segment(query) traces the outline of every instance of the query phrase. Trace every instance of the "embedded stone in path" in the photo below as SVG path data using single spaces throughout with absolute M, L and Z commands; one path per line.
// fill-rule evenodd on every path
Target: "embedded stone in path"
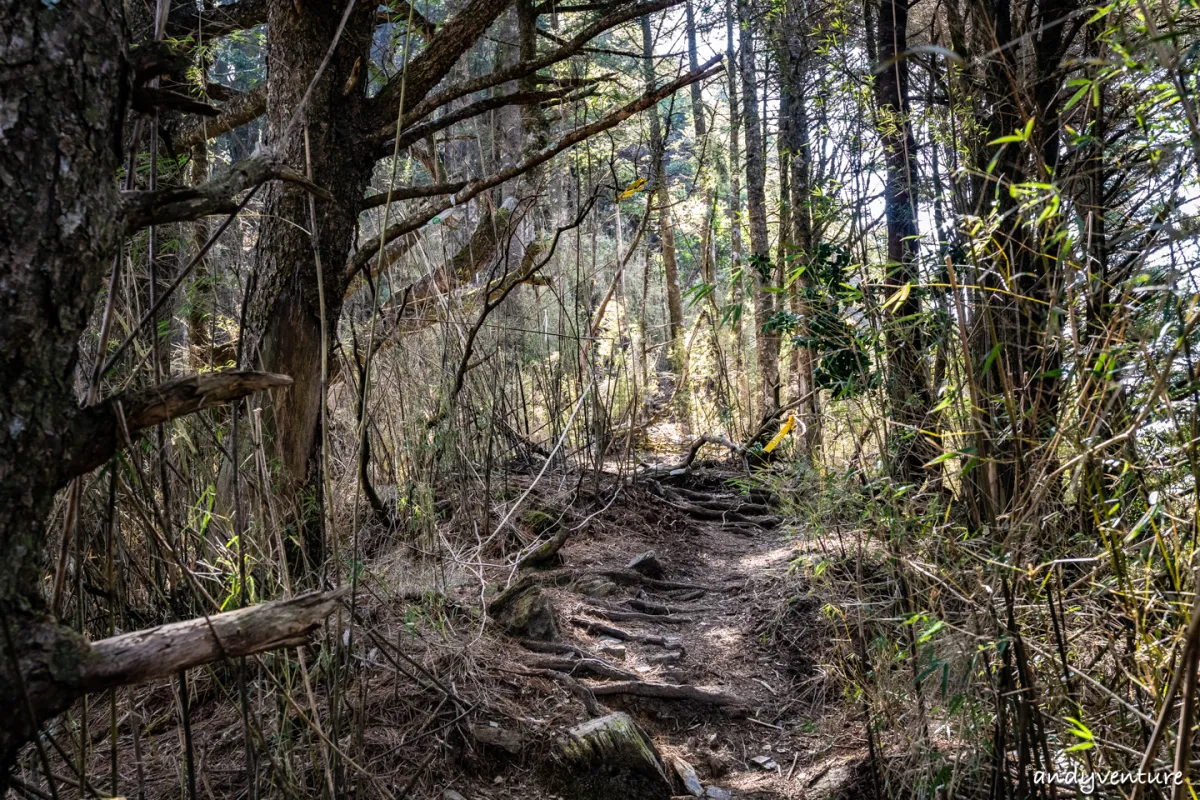
M 628 568 L 652 579 L 659 579 L 663 577 L 665 572 L 661 563 L 658 559 L 654 551 L 650 550 L 642 553 L 634 557 L 628 564 Z
M 626 647 L 624 643 L 617 639 L 609 637 L 605 637 L 598 640 L 601 653 L 618 661 L 624 661 L 626 657 Z
M 690 795 L 697 797 L 701 797 L 704 793 L 704 788 L 691 764 L 684 759 L 679 757 L 672 757 L 672 765 L 676 774 Z
M 511 635 L 539 641 L 552 641 L 558 638 L 558 627 L 557 612 L 550 598 L 537 586 L 532 586 L 505 602 L 499 609 L 493 609 L 493 613 L 504 629 Z
M 519 754 L 522 748 L 522 738 L 520 734 L 503 728 L 493 724 L 474 725 L 471 730 L 474 737 L 480 743 L 503 749 L 513 754 Z

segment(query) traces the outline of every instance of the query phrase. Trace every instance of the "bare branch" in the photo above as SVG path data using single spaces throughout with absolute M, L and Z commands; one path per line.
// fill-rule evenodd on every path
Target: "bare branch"
M 282 165 L 271 151 L 263 151 L 231 167 L 227 173 L 218 178 L 195 187 L 179 187 L 154 191 L 130 191 L 122 193 L 126 219 L 126 231 L 131 233 L 151 225 L 190 220 L 217 213 L 234 213 L 237 208 L 236 197 L 244 191 L 272 179 L 280 179 L 299 184 L 317 196 L 329 201 L 333 199 L 329 193 Z
M 424 98 L 450 71 L 458 60 L 505 9 L 512 0 L 471 0 L 468 5 L 440 27 L 428 41 L 426 48 L 412 60 L 407 69 L 392 78 L 375 97 L 368 101 L 366 117 L 370 129 L 376 129 L 391 123 L 394 127 L 403 94 L 407 105 Z
M 391 191 L 391 202 L 404 200 L 452 194 L 461 190 L 470 182 L 463 180 L 437 184 L 431 184 L 396 188 Z M 364 198 L 359 207 L 361 211 L 387 204 L 389 194 L 385 191 Z
M 626 22 L 676 5 L 683 0 L 653 0 L 655 1 L 630 5 L 588 25 L 566 44 L 535 59 L 519 62 L 505 69 L 451 86 L 427 97 L 414 105 L 412 112 L 405 114 L 404 126 L 412 125 L 436 109 L 459 98 L 497 85 L 528 76 L 539 70 L 563 60 L 580 51 L 597 35 Z
M 552 90 L 517 92 L 489 97 L 465 106 L 437 119 L 409 127 L 401 133 L 399 148 L 403 149 L 431 134 L 449 127 L 457 123 L 494 110 L 511 105 L 528 105 L 561 98 L 570 94 L 574 86 Z M 379 158 L 390 156 L 394 150 L 395 128 L 394 122 L 376 133 L 370 146 L 378 151 Z M 589 85 L 595 81 L 588 81 Z
M 291 378 L 283 375 L 251 371 L 226 371 L 177 378 L 143 392 L 118 394 L 96 405 L 80 409 L 73 424 L 74 440 L 69 446 L 64 468 L 65 480 L 88 472 L 105 462 L 123 444 L 155 426 L 202 409 L 236 400 L 254 392 L 292 384 Z
M 180 129 L 173 143 L 178 149 L 183 150 L 193 147 L 208 139 L 214 138 L 247 124 L 265 113 L 267 102 L 267 85 L 263 83 L 247 92 L 238 94 L 220 107 L 220 115 L 214 119 L 204 119 L 195 121 Z
M 578 128 L 562 137 L 556 142 L 518 164 L 472 182 L 447 200 L 430 204 L 422 211 L 389 227 L 383 234 L 384 240 L 388 242 L 422 227 L 436 216 L 455 205 L 464 203 L 485 191 L 514 178 L 546 162 L 559 153 L 597 134 L 614 127 L 634 114 L 646 109 L 683 87 L 712 76 L 723 69 L 718 55 L 698 69 L 688 73 L 656 90 L 646 93 L 639 98 L 591 124 Z M 362 245 L 351 261 L 354 270 L 359 270 L 379 252 L 380 240 L 377 236 Z
M 338 605 L 344 590 L 326 593 L 314 592 L 287 600 L 268 602 L 238 610 L 166 625 L 104 639 L 92 644 L 90 654 L 82 669 L 80 689 L 87 692 L 142 682 L 171 675 L 180 670 L 228 658 L 252 655 L 268 650 L 303 645 L 307 638 Z

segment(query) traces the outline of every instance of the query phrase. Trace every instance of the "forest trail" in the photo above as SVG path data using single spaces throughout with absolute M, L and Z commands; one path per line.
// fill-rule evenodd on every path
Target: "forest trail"
M 740 488 L 737 474 L 703 469 L 684 475 L 622 483 L 607 475 L 552 474 L 535 483 L 532 475 L 506 474 L 497 496 L 524 499 L 514 515 L 518 529 L 554 516 L 554 525 L 576 528 L 550 566 L 518 572 L 510 565 L 468 563 L 451 552 L 438 561 L 390 538 L 361 542 L 376 554 L 366 560 L 354 615 L 354 655 L 342 676 L 344 713 L 330 714 L 329 664 L 309 663 L 315 694 L 307 703 L 303 681 L 252 697 L 273 757 L 257 766 L 276 785 L 292 785 L 295 797 L 320 796 L 328 783 L 325 752 L 344 785 L 358 786 L 355 797 L 427 798 L 431 800 L 572 800 L 580 795 L 564 789 L 559 747 L 574 725 L 611 712 L 626 711 L 653 740 L 673 781 L 676 758 L 693 767 L 707 797 L 772 799 L 858 797 L 866 777 L 866 744 L 859 715 L 848 713 L 821 660 L 831 649 L 831 627 L 792 566 L 809 546 L 776 515 L 771 493 Z M 169 681 L 148 689 L 139 755 L 123 719 L 119 761 L 125 788 L 143 782 L 146 798 L 179 796 L 183 743 L 173 722 L 179 710 Z M 204 797 L 246 797 L 241 720 L 236 702 L 218 702 L 210 681 L 192 681 L 191 724 Z M 485 621 L 477 611 L 483 599 L 495 610 L 497 588 L 506 584 L 540 596 L 522 631 L 503 631 L 505 612 Z M 290 703 L 289 725 L 268 727 L 265 708 Z M 309 709 L 313 703 L 343 729 L 319 732 Z M 104 774 L 109 749 L 99 741 L 91 757 L 93 774 Z M 322 736 L 359 755 L 352 764 L 320 745 Z M 630 569 L 631 561 L 651 550 L 654 560 Z M 552 634 L 539 614 L 552 608 Z
M 571 674 L 601 705 L 592 712 L 627 711 L 652 738 L 669 770 L 677 758 L 694 768 L 708 798 L 817 798 L 852 796 L 863 775 L 867 744 L 860 728 L 847 730 L 838 689 L 827 695 L 826 674 L 816 665 L 828 643 L 828 628 L 817 619 L 820 606 L 791 568 L 807 546 L 780 522 L 771 493 L 742 488 L 737 473 L 701 471 L 683 475 L 666 475 L 627 487 L 595 518 L 588 534 L 572 537 L 559 553 L 564 567 L 533 575 L 557 609 L 561 630 L 555 643 L 494 641 L 497 653 L 513 660 L 513 670 Z M 540 744 L 498 771 L 488 771 L 450 787 L 470 799 L 556 797 L 554 769 L 545 772 Z M 574 717 L 586 720 L 583 706 L 567 684 L 543 679 L 542 696 L 528 701 L 525 713 L 548 750 Z M 501 728 L 512 722 L 489 720 Z

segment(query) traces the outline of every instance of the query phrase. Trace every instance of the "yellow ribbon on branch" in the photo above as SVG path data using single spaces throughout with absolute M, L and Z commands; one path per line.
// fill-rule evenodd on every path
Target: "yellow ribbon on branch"
M 795 424 L 795 415 L 791 414 L 785 423 L 781 427 L 779 431 L 771 441 L 763 448 L 766 453 L 772 452 L 783 440 L 793 428 Z

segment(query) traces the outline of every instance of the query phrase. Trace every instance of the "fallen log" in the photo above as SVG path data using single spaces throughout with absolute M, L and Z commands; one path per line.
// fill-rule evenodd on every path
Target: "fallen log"
M 115 636 L 92 643 L 87 661 L 83 666 L 80 685 L 82 690 L 89 692 L 170 676 L 182 670 L 222 659 L 251 655 L 269 650 L 304 645 L 308 637 L 336 607 L 346 589 L 325 593 L 311 593 L 287 600 L 268 602 L 242 609 Z

